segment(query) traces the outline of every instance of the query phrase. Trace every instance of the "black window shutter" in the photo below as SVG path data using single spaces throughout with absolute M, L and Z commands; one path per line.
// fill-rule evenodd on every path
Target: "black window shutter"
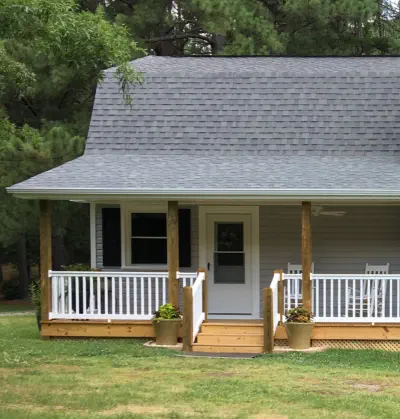
M 191 209 L 179 209 L 179 263 L 180 267 L 191 267 Z
M 103 266 L 110 267 L 121 267 L 121 215 L 120 208 L 113 208 L 102 208 L 102 228 L 103 250 Z

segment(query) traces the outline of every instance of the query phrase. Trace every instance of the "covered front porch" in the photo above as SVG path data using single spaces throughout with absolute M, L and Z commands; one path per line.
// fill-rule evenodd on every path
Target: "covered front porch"
M 188 349 L 197 344 L 204 323 L 211 321 L 253 325 L 263 341 L 257 347 L 267 351 L 266 335 L 285 340 L 285 332 L 279 325 L 284 322 L 286 310 L 302 304 L 313 311 L 317 325 L 315 339 L 352 340 L 400 340 L 400 274 L 390 272 L 356 273 L 343 273 L 345 266 L 336 267 L 333 273 L 318 273 L 318 266 L 331 256 L 328 252 L 323 258 L 312 258 L 311 225 L 314 220 L 321 224 L 320 214 L 313 216 L 312 204 L 307 200 L 298 207 L 297 233 L 289 227 L 296 221 L 293 217 L 288 219 L 286 207 L 206 205 L 198 206 L 170 201 L 163 206 L 151 205 L 152 212 L 146 212 L 143 206 L 121 206 L 120 223 L 117 227 L 122 264 L 119 268 L 103 265 L 115 252 L 105 256 L 105 250 L 111 247 L 103 242 L 110 236 L 105 218 L 109 208 L 119 208 L 114 204 L 91 204 L 92 244 L 92 270 L 84 272 L 56 271 L 51 270 L 51 201 L 41 201 L 41 271 L 43 337 L 75 336 L 108 337 L 153 337 L 151 317 L 159 305 L 169 302 L 180 307 L 184 317 L 181 333 Z M 397 224 L 389 231 L 386 225 L 393 222 L 397 207 L 392 207 L 388 212 L 390 219 L 372 233 L 380 239 L 380 246 L 372 258 L 369 247 L 366 253 L 344 263 L 354 272 L 362 260 L 383 263 L 382 247 L 387 248 L 388 264 L 396 270 L 398 259 L 392 255 L 399 246 L 400 241 L 388 241 L 397 231 Z M 149 248 L 151 240 L 165 241 L 167 256 L 165 266 L 132 265 L 132 249 L 138 241 Z M 136 234 L 132 224 L 142 214 L 165 214 L 165 236 L 143 236 Z M 188 240 L 181 230 L 188 228 L 191 232 L 189 246 L 190 263 L 182 267 L 178 260 L 183 251 L 178 239 Z M 295 234 L 299 244 L 299 258 L 291 259 Z M 181 209 L 190 210 L 189 222 L 186 213 L 186 224 L 179 225 Z M 329 219 L 328 230 L 339 224 L 344 218 L 334 216 Z M 299 273 L 288 272 L 292 262 L 301 262 Z M 266 272 L 266 266 L 272 265 L 276 261 L 274 274 Z M 323 242 L 321 232 L 317 230 L 314 242 Z M 277 214 L 288 222 L 280 225 L 276 222 Z M 266 297 L 266 290 L 271 290 L 271 299 Z M 272 235 L 280 229 L 283 235 Z M 367 215 L 372 209 L 365 207 Z M 149 219 L 158 222 L 160 217 Z M 337 252 L 333 245 L 331 252 Z

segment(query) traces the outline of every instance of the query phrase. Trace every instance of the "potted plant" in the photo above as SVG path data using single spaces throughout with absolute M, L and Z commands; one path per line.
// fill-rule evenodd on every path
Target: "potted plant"
M 178 338 L 178 333 L 181 325 L 182 317 L 178 309 L 171 304 L 165 304 L 161 306 L 155 313 L 152 321 L 156 338 L 156 345 L 176 345 Z
M 313 314 L 304 308 L 299 306 L 289 310 L 287 314 L 287 319 L 285 325 L 288 337 L 289 347 L 293 349 L 307 349 L 311 347 L 312 329 L 314 325 L 313 320 Z
M 31 302 L 34 307 L 36 312 L 36 316 L 37 324 L 39 331 L 41 330 L 41 293 L 39 280 L 33 280 L 30 285 L 29 288 L 29 293 Z

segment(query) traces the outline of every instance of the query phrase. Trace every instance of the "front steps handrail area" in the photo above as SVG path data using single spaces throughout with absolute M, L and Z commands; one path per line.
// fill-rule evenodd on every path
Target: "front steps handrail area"
M 202 324 L 207 318 L 207 301 L 208 297 L 207 292 L 207 271 L 199 268 L 196 279 L 192 286 L 188 286 L 184 287 L 183 292 L 183 351 L 191 351 Z
M 275 270 L 272 280 L 269 287 L 263 289 L 263 313 L 264 335 L 264 352 L 268 353 L 272 353 L 274 348 L 274 339 L 277 328 L 279 324 L 283 319 L 283 270 Z

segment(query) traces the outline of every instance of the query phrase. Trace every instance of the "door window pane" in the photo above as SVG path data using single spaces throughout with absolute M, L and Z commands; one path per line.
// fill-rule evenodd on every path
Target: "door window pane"
M 221 253 L 215 252 L 214 257 L 214 283 L 219 284 L 245 284 L 245 272 L 244 257 L 244 253 Z
M 245 264 L 243 224 L 242 222 L 233 223 L 215 222 L 215 240 L 214 263 L 214 283 L 219 284 L 245 284 Z
M 219 223 L 215 223 L 215 236 L 216 240 L 215 247 L 216 251 L 243 251 L 243 223 Z

